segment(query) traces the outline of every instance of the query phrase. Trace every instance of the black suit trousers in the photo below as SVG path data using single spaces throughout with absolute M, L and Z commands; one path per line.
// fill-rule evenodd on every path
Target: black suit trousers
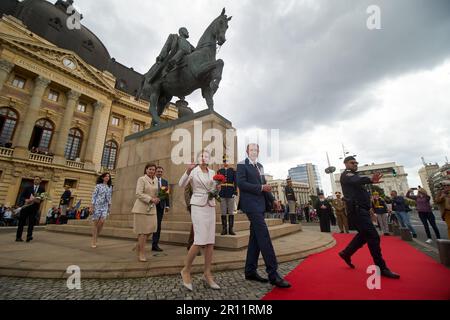
M 357 208 L 355 214 L 351 213 L 348 218 L 355 226 L 358 232 L 347 247 L 343 251 L 344 254 L 350 257 L 365 244 L 367 243 L 370 252 L 374 261 L 375 265 L 379 266 L 381 270 L 386 269 L 386 264 L 382 257 L 380 242 L 380 238 L 378 232 L 373 224 L 368 210 L 361 208 Z
M 16 235 L 16 239 L 21 239 L 22 237 L 24 227 L 28 219 L 27 239 L 29 239 L 32 237 L 34 226 L 36 222 L 37 212 L 35 209 L 31 208 L 25 208 L 20 214 L 17 232 Z
M 159 205 L 156 206 L 157 212 L 157 230 L 154 234 L 153 232 L 152 241 L 152 246 L 154 247 L 158 246 L 159 240 L 160 242 L 161 226 L 165 209 L 163 208 Z

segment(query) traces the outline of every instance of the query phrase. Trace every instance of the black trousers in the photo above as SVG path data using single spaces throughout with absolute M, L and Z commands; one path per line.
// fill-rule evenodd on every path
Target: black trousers
M 418 212 L 419 216 L 420 219 L 423 224 L 428 238 L 431 239 L 431 234 L 430 229 L 428 223 L 429 222 L 433 229 L 436 235 L 436 239 L 440 239 L 440 233 L 438 228 L 436 224 L 435 215 L 431 212 Z
M 159 205 L 156 206 L 157 212 L 157 230 L 154 234 L 153 232 L 152 241 L 152 247 L 154 247 L 158 246 L 159 240 L 160 242 L 161 226 L 165 209 L 160 207 Z
M 356 209 L 355 213 L 349 213 L 349 221 L 352 221 L 356 228 L 358 232 L 347 247 L 343 251 L 344 255 L 350 257 L 365 244 L 367 243 L 370 252 L 375 264 L 382 270 L 386 268 L 386 264 L 382 257 L 381 249 L 380 244 L 380 238 L 378 233 L 376 229 L 371 220 L 370 215 L 368 210 L 361 208 Z
M 330 219 L 331 225 L 336 226 L 336 218 L 334 214 L 335 213 L 331 213 L 330 215 Z
M 310 222 L 310 218 L 309 211 L 304 211 L 306 221 L 309 222 Z
M 257 271 L 259 255 L 262 254 L 266 266 L 266 270 L 270 280 L 274 280 L 279 276 L 277 272 L 278 265 L 277 260 L 270 236 L 268 228 L 264 219 L 264 213 L 247 213 L 247 216 L 250 222 L 250 234 L 245 267 L 245 274 L 249 275 L 253 274 Z
M 32 209 L 30 210 L 24 209 L 20 214 L 20 215 L 17 232 L 16 235 L 16 239 L 21 239 L 22 237 L 24 227 L 28 219 L 27 238 L 28 239 L 32 238 L 34 226 L 36 222 L 37 211 Z

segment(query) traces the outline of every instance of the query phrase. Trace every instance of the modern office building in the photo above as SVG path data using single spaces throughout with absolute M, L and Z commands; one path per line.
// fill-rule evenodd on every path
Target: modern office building
M 288 170 L 289 176 L 294 181 L 304 183 L 309 185 L 310 190 L 311 194 L 316 195 L 323 190 L 319 173 L 318 167 L 310 163 L 305 163 L 307 164 L 302 164 Z

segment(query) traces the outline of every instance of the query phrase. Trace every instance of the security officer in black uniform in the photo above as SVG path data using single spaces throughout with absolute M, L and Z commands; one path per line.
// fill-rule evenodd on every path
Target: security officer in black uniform
M 234 217 L 235 197 L 237 196 L 236 175 L 236 171 L 232 168 L 228 166 L 227 159 L 225 155 L 223 158 L 223 163 L 224 167 L 218 170 L 217 174 L 221 174 L 227 178 L 225 182 L 221 184 L 221 190 L 219 194 L 221 201 L 220 205 L 221 207 L 221 213 L 222 227 L 223 229 L 221 235 L 226 235 L 227 233 L 230 235 L 236 235 L 233 230 L 234 224 Z M 227 228 L 227 214 L 228 216 L 228 228 Z
M 377 231 L 373 225 L 369 211 L 371 207 L 370 197 L 363 185 L 379 183 L 382 176 L 380 173 L 375 173 L 372 178 L 366 177 L 360 177 L 357 172 L 358 167 L 358 163 L 353 156 L 345 158 L 344 162 L 346 169 L 341 175 L 340 181 L 342 188 L 347 208 L 348 217 L 354 224 L 358 232 L 351 242 L 343 251 L 339 252 L 339 256 L 352 268 L 356 268 L 351 262 L 351 256 L 366 243 L 367 243 L 374 262 L 381 270 L 381 276 L 397 279 L 401 276 L 388 269 L 385 262 L 382 257 L 380 242 L 380 238 Z

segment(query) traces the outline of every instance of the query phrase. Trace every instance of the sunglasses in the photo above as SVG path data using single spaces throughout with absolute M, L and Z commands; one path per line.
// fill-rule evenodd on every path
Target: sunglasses
M 350 161 L 349 164 L 356 164 L 357 166 L 358 162 L 354 161 Z

